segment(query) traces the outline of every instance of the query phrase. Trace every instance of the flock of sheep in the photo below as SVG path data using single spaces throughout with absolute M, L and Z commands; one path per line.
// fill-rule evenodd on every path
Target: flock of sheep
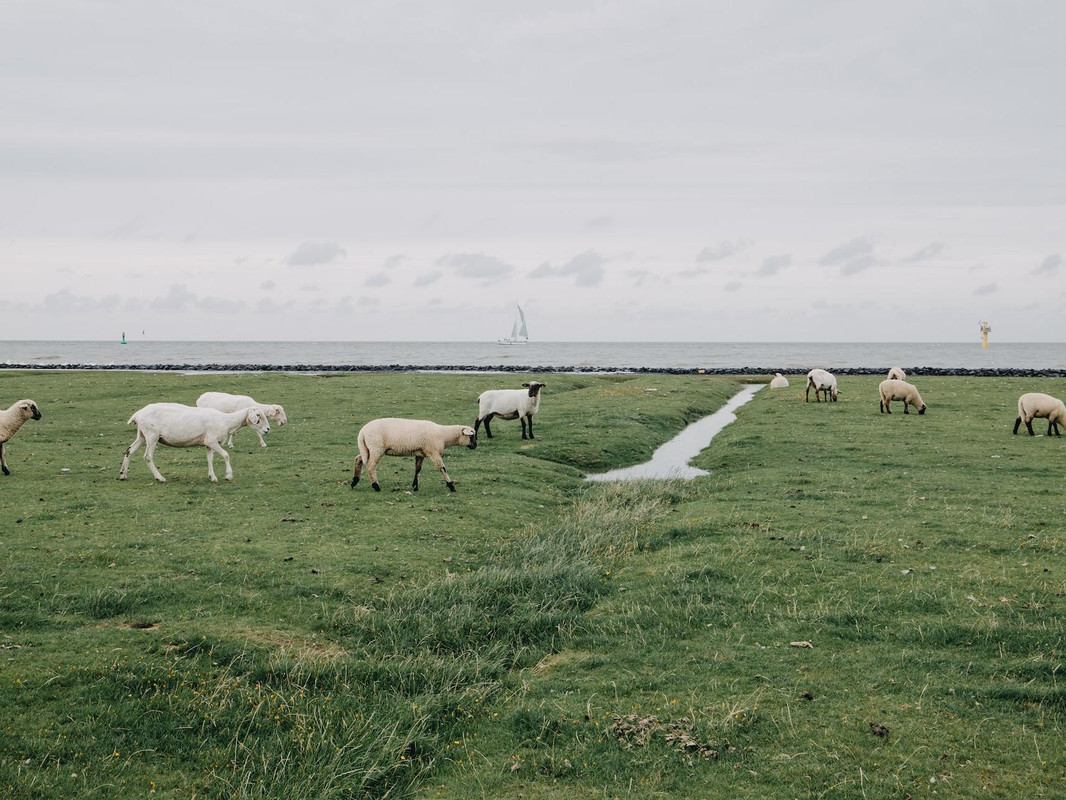
M 387 418 L 371 420 L 360 429 L 351 487 L 356 487 L 365 466 L 375 491 L 380 491 L 376 468 L 383 455 L 414 456 L 415 468 L 412 490 L 418 491 L 418 478 L 424 459 L 428 457 L 441 473 L 450 492 L 456 489 L 443 464 L 442 453 L 447 447 L 464 446 L 473 449 L 477 447 L 477 431 L 483 422 L 486 435 L 491 438 L 491 419 L 521 420 L 523 439 L 533 439 L 533 417 L 539 410 L 541 383 L 532 380 L 519 389 L 487 390 L 478 396 L 478 415 L 474 425 L 442 425 L 426 420 Z M 269 432 L 271 419 L 281 426 L 288 421 L 282 405 L 261 403 L 249 396 L 207 391 L 198 398 L 195 406 L 166 402 L 149 404 L 133 414 L 126 424 L 137 424 L 137 436 L 124 454 L 119 479 L 126 479 L 131 456 L 144 444 L 144 459 L 157 482 L 167 482 L 154 464 L 154 453 L 158 443 L 173 447 L 204 446 L 207 451 L 208 477 L 217 483 L 212 461 L 216 453 L 224 459 L 226 480 L 234 479 L 230 458 L 221 444 L 232 445 L 233 434 L 246 425 L 256 431 L 262 448 L 267 446 L 262 434 Z M 1016 435 L 1023 420 L 1030 435 L 1034 435 L 1032 419 L 1047 418 L 1049 435 L 1060 436 L 1059 424 L 1066 425 L 1066 405 L 1060 400 L 1044 393 L 1025 393 L 1018 399 L 1018 414 L 1013 431 Z M 880 412 L 891 414 L 890 402 L 903 401 L 905 415 L 911 405 L 922 415 L 927 406 L 900 367 L 892 367 L 879 386 Z M 0 413 L 0 465 L 5 476 L 10 474 L 3 447 L 29 419 L 41 420 L 41 413 L 35 401 L 23 399 Z M 813 387 L 817 401 L 836 402 L 840 393 L 835 375 L 823 369 L 813 369 L 807 374 L 806 403 Z M 788 387 L 788 380 L 779 372 L 770 382 L 771 389 Z
M 152 403 L 135 412 L 126 424 L 136 424 L 137 435 L 124 454 L 119 479 L 126 480 L 131 456 L 143 445 L 145 449 L 144 459 L 156 481 L 167 482 L 154 463 L 154 453 L 158 444 L 174 447 L 206 447 L 209 480 L 218 482 L 213 467 L 214 454 L 220 455 L 225 463 L 225 479 L 233 480 L 233 472 L 229 455 L 222 445 L 232 446 L 233 435 L 243 427 L 250 427 L 257 433 L 262 448 L 267 446 L 262 434 L 269 432 L 271 419 L 280 426 L 288 421 L 282 405 L 261 403 L 250 396 L 207 391 L 197 399 L 195 406 L 169 402 Z M 413 490 L 418 491 L 418 477 L 424 459 L 428 457 L 441 472 L 449 489 L 455 491 L 454 483 L 446 471 L 442 458 L 443 449 L 452 446 L 477 447 L 477 428 L 484 422 L 486 435 L 491 439 L 490 421 L 495 417 L 521 420 L 523 439 L 533 439 L 533 417 L 539 409 L 540 390 L 546 385 L 535 381 L 522 384 L 523 389 L 487 390 L 478 397 L 478 417 L 473 427 L 465 425 L 442 425 L 426 420 L 390 418 L 372 420 L 361 428 L 358 435 L 359 454 L 356 458 L 351 486 L 355 488 L 365 465 L 375 491 L 381 491 L 377 479 L 377 464 L 383 455 L 413 456 L 415 460 Z M 18 402 L 0 414 L 0 462 L 5 475 L 10 474 L 2 446 L 30 419 L 41 419 L 37 403 L 27 399 Z

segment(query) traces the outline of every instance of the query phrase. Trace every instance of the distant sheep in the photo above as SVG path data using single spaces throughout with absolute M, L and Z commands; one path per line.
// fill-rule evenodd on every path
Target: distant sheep
M 443 450 L 448 447 L 464 446 L 474 450 L 477 445 L 476 431 L 468 425 L 440 425 L 432 421 L 395 418 L 374 419 L 365 424 L 358 433 L 359 454 L 355 460 L 351 489 L 356 487 L 365 464 L 374 491 L 381 491 L 377 478 L 377 464 L 383 455 L 415 456 L 415 467 L 412 491 L 418 491 L 418 477 L 424 460 L 427 456 L 442 474 L 450 491 L 455 492 L 454 483 L 446 471 L 442 457 Z
M 41 414 L 35 402 L 29 399 L 25 399 L 17 402 L 7 409 L 0 412 L 0 466 L 4 475 L 11 475 L 7 463 L 3 445 L 12 438 L 27 420 L 32 419 L 37 420 L 41 419 Z
M 906 381 L 906 374 L 903 369 L 897 366 L 895 366 L 890 368 L 887 375 L 887 379 L 894 380 Z
M 256 407 L 265 413 L 267 417 L 281 426 L 286 425 L 287 419 L 284 409 L 281 405 L 260 403 L 249 396 L 232 394 L 221 392 L 204 392 L 196 401 L 197 407 L 213 408 L 228 413 L 252 407 Z M 260 432 L 256 431 L 261 447 L 266 448 L 267 444 Z M 224 445 L 232 447 L 233 439 L 232 433 Z
M 891 413 L 890 402 L 895 400 L 902 401 L 905 415 L 909 413 L 908 406 L 912 404 L 918 411 L 919 415 L 924 415 L 927 407 L 915 386 L 902 380 L 892 380 L 886 379 L 879 384 L 880 407 L 881 413 Z
M 1018 414 L 1013 431 L 1017 435 L 1020 424 L 1024 421 L 1030 436 L 1035 435 L 1032 426 L 1032 420 L 1039 417 L 1048 419 L 1048 431 L 1046 435 L 1050 436 L 1053 430 L 1056 436 L 1060 436 L 1059 425 L 1066 424 L 1066 405 L 1060 400 L 1052 396 L 1041 393 L 1027 393 L 1020 396 L 1018 403 Z
M 805 396 L 805 402 L 809 402 L 809 392 L 811 388 L 815 389 L 816 397 L 816 401 L 821 402 L 820 394 L 823 392 L 827 403 L 830 399 L 834 402 L 837 401 L 839 393 L 836 378 L 833 374 L 823 369 L 817 368 L 809 371 L 807 375 L 807 386 Z
M 771 380 L 769 385 L 771 389 L 787 388 L 789 384 L 788 380 L 779 372 L 775 373 L 775 377 Z
M 176 403 L 152 403 L 135 412 L 126 424 L 137 423 L 137 436 L 125 453 L 119 477 L 125 481 L 131 455 L 144 443 L 146 448 L 144 458 L 155 479 L 164 484 L 166 480 L 154 465 L 154 450 L 159 443 L 172 447 L 186 447 L 203 446 L 207 448 L 208 476 L 212 482 L 218 482 L 212 466 L 215 452 L 223 457 L 226 466 L 225 477 L 228 482 L 234 479 L 229 455 L 219 444 L 241 427 L 248 425 L 260 433 L 269 432 L 269 422 L 265 414 L 256 407 L 225 413 L 212 408 L 193 407 Z
M 493 417 L 511 420 L 520 419 L 522 427 L 522 439 L 534 439 L 532 419 L 539 409 L 540 391 L 546 385 L 535 381 L 521 384 L 525 390 L 511 389 L 487 390 L 478 397 L 478 416 L 474 428 L 475 434 L 483 421 L 487 438 L 493 438 L 489 423 Z

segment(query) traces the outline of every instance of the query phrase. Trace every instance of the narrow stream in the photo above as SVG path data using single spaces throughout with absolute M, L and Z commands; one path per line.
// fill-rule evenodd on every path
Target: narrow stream
M 642 464 L 613 470 L 604 473 L 587 475 L 586 480 L 603 482 L 650 479 L 671 479 L 675 478 L 690 479 L 711 473 L 691 466 L 687 463 L 709 445 L 715 435 L 736 419 L 734 410 L 747 403 L 765 384 L 748 384 L 716 412 L 688 426 L 672 439 L 662 445 L 654 452 L 651 460 Z

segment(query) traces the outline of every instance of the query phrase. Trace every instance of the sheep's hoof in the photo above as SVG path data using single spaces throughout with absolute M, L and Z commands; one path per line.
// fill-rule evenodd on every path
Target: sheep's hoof
M 380 485 L 376 482 L 375 482 L 371 484 L 374 491 L 378 492 L 382 491 Z
M 159 483 L 166 483 L 166 481 L 165 477 L 156 478 Z
M 9 468 L 3 465 L 2 470 L 2 471 L 4 475 L 9 475 L 11 474 Z
M 455 487 L 454 482 L 447 482 L 447 484 L 446 484 L 448 488 L 451 492 L 455 492 L 456 491 Z
M 217 477 L 213 476 L 210 476 L 210 481 L 213 483 L 218 483 L 218 481 Z
M 355 488 L 359 481 L 359 477 L 353 477 L 353 478 L 350 483 L 350 488 Z
M 225 480 L 229 482 L 232 482 L 234 479 L 232 475 L 227 475 L 226 477 L 225 475 Z

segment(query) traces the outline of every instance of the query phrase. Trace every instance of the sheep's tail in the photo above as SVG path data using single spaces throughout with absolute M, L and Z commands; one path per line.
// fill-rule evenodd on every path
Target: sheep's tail
M 126 424 L 128 424 L 126 425 L 132 424 L 136 421 L 137 413 L 136 411 L 129 419 Z

